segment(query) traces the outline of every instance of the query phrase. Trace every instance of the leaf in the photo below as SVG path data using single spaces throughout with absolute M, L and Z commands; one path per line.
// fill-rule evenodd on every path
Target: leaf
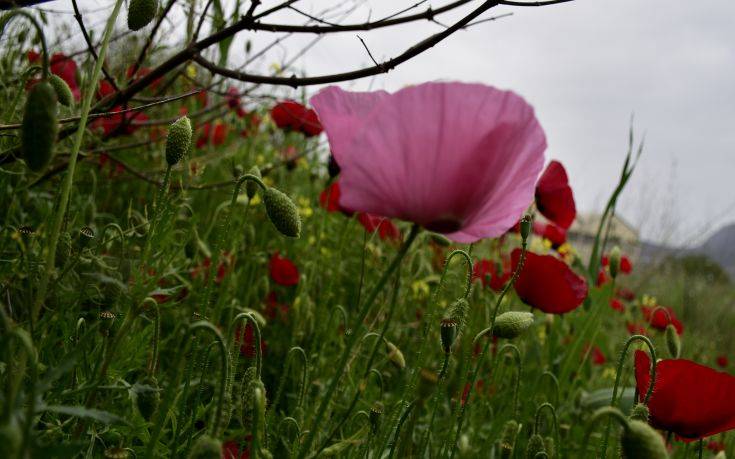
M 603 388 L 584 395 L 581 398 L 580 402 L 583 408 L 591 412 L 602 407 L 609 406 L 612 395 L 613 388 Z M 617 406 L 625 413 L 629 413 L 633 405 L 635 391 L 634 387 L 619 388 Z
M 65 414 L 70 416 L 91 419 L 106 424 L 122 424 L 131 425 L 128 421 L 123 418 L 109 412 L 91 408 L 86 408 L 82 406 L 46 405 L 40 407 L 38 411 L 47 411 L 60 414 Z

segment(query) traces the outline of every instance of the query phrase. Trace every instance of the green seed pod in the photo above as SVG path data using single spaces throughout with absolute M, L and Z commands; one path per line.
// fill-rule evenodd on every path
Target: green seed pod
M 513 339 L 519 336 L 529 328 L 533 324 L 534 320 L 533 314 L 529 312 L 513 311 L 508 311 L 497 316 L 493 329 L 493 335 L 499 338 Z
M 400 369 L 404 369 L 406 365 L 405 358 L 401 350 L 391 342 L 386 342 L 387 353 L 388 353 L 387 357 L 396 367 Z
M 375 403 L 371 408 L 369 414 L 369 420 L 371 428 L 371 432 L 373 435 L 376 434 L 380 426 L 381 417 L 383 413 L 383 406 L 379 403 Z
M 500 455 L 501 459 L 508 459 L 512 457 L 519 428 L 518 423 L 514 420 L 510 420 L 505 423 L 502 431 L 500 441 Z
M 106 449 L 103 454 L 106 459 L 126 459 L 130 457 L 129 451 L 127 449 L 118 447 L 112 447 Z
M 642 421 L 647 423 L 649 418 L 649 409 L 645 404 L 639 403 L 634 405 L 631 410 L 630 419 Z
M 128 15 L 127 19 L 128 27 L 131 31 L 136 31 L 144 27 L 154 19 L 158 9 L 158 0 L 130 0 L 128 7 Z
M 544 438 L 544 443 L 547 457 L 549 458 L 553 458 L 555 454 L 555 443 L 553 438 L 548 436 Z
M 221 441 L 205 434 L 198 438 L 195 442 L 188 456 L 188 459 L 221 459 L 222 444 Z
M 531 232 L 532 224 L 531 219 L 529 215 L 524 215 L 520 221 L 520 233 L 523 240 L 527 240 Z
M 668 459 L 668 454 L 663 439 L 659 433 L 658 433 L 646 423 L 636 420 L 630 420 L 621 437 L 622 455 L 623 459 Z
M 621 260 L 621 252 L 619 246 L 614 246 L 609 255 L 609 268 L 610 274 L 613 279 L 616 278 L 619 272 Z
M 65 231 L 60 234 L 56 250 L 56 265 L 60 267 L 64 267 L 69 259 L 71 255 L 72 245 L 72 239 L 70 233 Z
M 167 136 L 165 154 L 166 152 L 166 160 L 169 166 L 173 166 L 182 160 L 189 150 L 192 138 L 192 128 L 190 120 L 187 116 L 183 116 L 173 123 L 169 128 Z
M 246 194 L 249 200 L 253 199 L 257 192 L 259 187 L 257 183 L 251 180 L 247 180 L 245 185 L 246 189 Z M 261 172 L 257 165 L 255 165 L 249 170 L 249 174 L 253 175 L 259 178 L 262 178 Z
M 33 172 L 42 172 L 52 160 L 54 147 L 58 131 L 58 127 L 56 111 L 57 107 L 57 95 L 51 84 L 46 81 L 41 81 L 32 87 L 28 94 L 26 102 L 21 131 L 21 151 L 27 165 Z
M 157 381 L 155 377 L 146 377 L 141 382 L 141 384 L 151 387 L 136 393 L 136 405 L 142 417 L 147 420 L 151 420 L 160 403 L 160 392 L 158 389 Z
M 676 329 L 672 324 L 667 324 L 665 331 L 665 336 L 667 348 L 670 354 L 673 359 L 678 359 L 681 354 L 681 341 Z
M 268 217 L 279 232 L 284 236 L 296 238 L 300 237 L 301 226 L 301 222 L 297 207 L 287 195 L 270 186 L 264 193 L 263 199 Z
M 448 247 L 451 245 L 451 241 L 449 239 L 442 235 L 437 233 L 430 233 L 430 237 L 433 242 L 442 247 Z
M 112 334 L 114 322 L 115 322 L 116 316 L 113 312 L 107 310 L 100 312 L 99 316 L 100 326 L 100 330 L 104 336 L 108 336 Z
M 532 459 L 536 458 L 536 455 L 540 453 L 545 453 L 545 446 L 543 438 L 538 434 L 533 434 L 530 438 L 527 444 L 526 455 L 526 459 Z
M 442 348 L 445 354 L 450 354 L 452 346 L 456 338 L 457 334 L 457 322 L 451 319 L 442 319 L 440 326 L 440 336 Z
M 449 313 L 449 318 L 457 323 L 458 328 L 458 332 L 461 332 L 464 328 L 465 323 L 469 305 L 466 299 L 462 298 L 456 301 L 450 306 Z
M 49 75 L 49 82 L 53 88 L 56 94 L 58 102 L 63 105 L 68 107 L 72 106 L 74 102 L 74 98 L 71 90 L 67 83 L 61 78 L 54 74 Z

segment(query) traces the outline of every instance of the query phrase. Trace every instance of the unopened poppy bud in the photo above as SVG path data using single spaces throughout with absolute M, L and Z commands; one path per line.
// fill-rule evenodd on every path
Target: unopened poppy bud
M 192 136 L 192 128 L 190 120 L 187 116 L 183 116 L 170 125 L 167 136 L 165 152 L 166 156 L 166 160 L 169 166 L 174 166 L 184 158 L 190 148 Z
M 469 440 L 469 436 L 466 434 L 462 434 L 460 437 L 458 444 L 458 449 L 460 453 L 461 456 L 466 457 L 471 451 L 471 445 Z
M 188 459 L 221 459 L 222 449 L 222 442 L 206 434 L 198 438 L 195 442 L 188 456 Z
M 437 233 L 430 233 L 431 240 L 438 245 L 442 247 L 447 247 L 451 245 L 451 241 L 449 239 L 442 235 Z
M 45 169 L 51 161 L 58 130 L 57 115 L 57 95 L 52 85 L 46 81 L 41 81 L 33 86 L 28 93 L 21 128 L 21 149 L 22 155 L 28 167 L 35 172 L 39 172 Z
M 100 330 L 104 335 L 108 336 L 112 330 L 116 316 L 113 312 L 107 310 L 100 312 L 99 316 L 100 324 Z
M 619 246 L 614 246 L 609 255 L 609 269 L 611 277 L 614 279 L 616 278 L 619 272 L 621 260 L 621 252 Z
M 249 200 L 253 199 L 256 194 L 258 189 L 258 184 L 251 180 L 247 180 L 245 185 L 246 189 L 246 194 Z M 256 164 L 249 170 L 249 174 L 253 175 L 259 178 L 262 178 L 260 170 Z
M 545 451 L 548 458 L 553 458 L 555 454 L 555 443 L 553 438 L 548 436 L 544 438 Z
M 631 420 L 623 431 L 621 439 L 622 455 L 623 459 L 668 459 L 668 454 L 662 436 L 646 423 L 638 420 Z
M 457 334 L 457 322 L 450 318 L 448 319 L 442 319 L 440 326 L 440 335 L 442 348 L 445 354 L 450 354 L 452 346 L 456 338 Z
M 88 246 L 91 241 L 95 238 L 95 232 L 91 227 L 87 226 L 83 226 L 79 231 L 79 237 L 78 241 L 80 248 L 84 248 Z
M 379 403 L 375 403 L 371 408 L 369 414 L 369 420 L 372 434 L 376 434 L 380 426 L 380 423 L 383 412 L 383 406 Z
M 405 368 L 406 364 L 404 355 L 397 346 L 390 342 L 386 342 L 386 345 L 388 354 L 387 358 L 395 365 L 400 369 Z
M 645 404 L 639 403 L 633 406 L 631 410 L 630 419 L 635 420 L 643 421 L 644 422 L 648 422 L 649 416 L 649 409 Z
M 505 424 L 502 431 L 500 441 L 500 455 L 501 459 L 508 459 L 512 457 L 515 444 L 519 428 L 518 423 L 514 420 L 508 420 Z
M 665 331 L 665 337 L 667 348 L 672 358 L 677 359 L 680 357 L 681 351 L 681 341 L 676 329 L 672 324 L 667 324 Z
M 469 305 L 466 299 L 460 298 L 453 303 L 450 307 L 449 314 L 449 318 L 455 321 L 458 327 L 458 331 L 461 331 L 464 327 L 465 322 L 468 309 L 469 309 Z
M 105 449 L 104 454 L 105 459 L 126 459 L 130 457 L 130 453 L 127 449 L 119 447 L 113 447 Z
M 271 187 L 266 189 L 263 199 L 268 217 L 279 232 L 285 236 L 296 238 L 300 237 L 301 222 L 297 207 L 287 195 L 276 189 Z
M 534 318 L 533 314 L 529 312 L 513 311 L 508 311 L 497 316 L 492 332 L 495 337 L 501 338 L 512 339 L 517 337 L 527 330 L 534 323 Z
M 538 434 L 533 434 L 530 438 L 527 444 L 526 455 L 526 459 L 535 459 L 538 453 L 545 453 L 545 446 L 543 438 Z
M 155 377 L 146 377 L 141 381 L 141 385 L 150 386 L 137 391 L 135 400 L 138 410 L 143 418 L 147 420 L 151 420 L 160 403 L 160 392 L 158 389 L 157 381 Z
M 532 224 L 531 217 L 528 215 L 524 215 L 520 221 L 520 234 L 523 240 L 527 240 L 531 232 Z
M 57 97 L 58 102 L 63 105 L 68 107 L 72 105 L 74 101 L 74 98 L 71 90 L 67 83 L 61 78 L 57 75 L 51 73 L 48 80 L 55 92 Z
M 128 27 L 131 31 L 136 31 L 144 27 L 152 21 L 156 14 L 158 9 L 158 0 L 130 0 L 128 7 L 128 15 L 127 19 Z

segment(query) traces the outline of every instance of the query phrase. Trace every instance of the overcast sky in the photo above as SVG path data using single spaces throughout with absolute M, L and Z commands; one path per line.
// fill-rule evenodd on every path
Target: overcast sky
M 399 89 L 404 85 L 440 79 L 482 82 L 518 92 L 533 105 L 548 137 L 547 157 L 560 160 L 568 169 L 578 207 L 583 213 L 601 210 L 617 179 L 625 155 L 631 114 L 635 114 L 634 127 L 638 136 L 646 135 L 645 149 L 638 169 L 622 198 L 620 214 L 640 230 L 646 239 L 693 244 L 721 225 L 735 221 L 735 192 L 732 177 L 735 167 L 735 3 L 731 0 L 701 0 L 695 3 L 669 0 L 579 0 L 565 4 L 538 8 L 496 7 L 482 17 L 512 12 L 513 16 L 482 24 L 460 32 L 388 74 L 341 85 L 356 89 Z M 371 63 L 354 32 L 324 38 L 296 63 L 298 68 L 311 75 L 351 70 Z M 442 30 L 440 25 L 426 22 L 359 34 L 379 61 L 393 56 L 432 33 Z M 375 19 L 414 4 L 419 0 L 398 1 L 376 0 L 358 8 L 342 22 L 363 22 L 369 15 Z M 254 69 L 268 70 L 269 64 L 313 39 L 312 35 L 290 37 Z M 312 14 L 335 2 L 303 0 L 295 5 Z M 438 20 L 447 25 L 482 2 L 478 1 L 454 14 L 438 16 Z M 272 19 L 302 24 L 305 19 L 292 12 Z M 256 49 L 273 37 L 261 33 L 252 35 Z M 242 61 L 242 41 L 233 45 L 233 61 Z M 70 9 L 68 0 L 49 3 L 48 8 Z M 423 4 L 414 11 L 422 11 L 431 3 L 435 8 L 448 2 L 435 0 Z M 81 3 L 88 8 L 99 8 L 99 3 L 89 0 Z M 278 2 L 264 0 L 262 9 Z

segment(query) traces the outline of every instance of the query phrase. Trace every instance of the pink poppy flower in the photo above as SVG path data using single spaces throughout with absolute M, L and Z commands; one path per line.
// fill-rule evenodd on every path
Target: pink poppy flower
M 349 209 L 410 221 L 444 234 L 455 242 L 466 243 L 502 235 L 516 222 L 533 199 L 535 182 L 543 166 L 543 153 L 546 147 L 545 135 L 530 106 L 517 94 L 478 84 L 448 83 L 427 83 L 402 89 L 393 94 L 382 91 L 363 93 L 348 92 L 335 87 L 326 88 L 310 99 L 326 131 L 332 152 L 341 169 L 341 205 Z

